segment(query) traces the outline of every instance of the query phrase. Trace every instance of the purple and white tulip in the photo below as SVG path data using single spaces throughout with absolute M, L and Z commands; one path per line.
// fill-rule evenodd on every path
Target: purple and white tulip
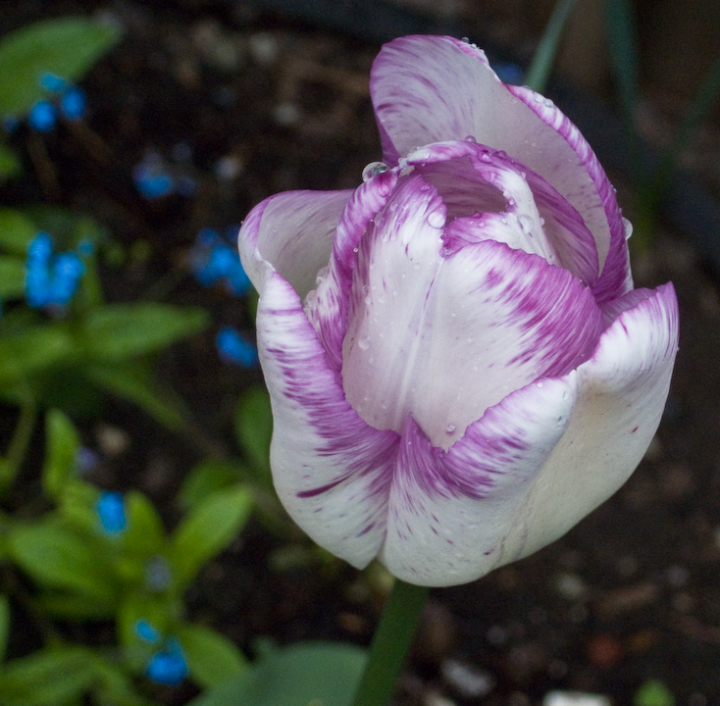
M 580 131 L 548 100 L 528 89 L 502 84 L 479 49 L 449 37 L 409 36 L 385 44 L 371 70 L 371 93 L 382 141 L 384 163 L 369 165 L 357 190 L 326 192 L 296 191 L 271 196 L 253 209 L 240 229 L 239 246 L 243 266 L 260 293 L 257 323 L 259 353 L 275 416 L 270 460 L 277 492 L 291 516 L 319 544 L 361 569 L 377 556 L 396 577 L 419 585 L 446 586 L 470 581 L 553 542 L 619 488 L 637 466 L 657 428 L 666 399 L 678 340 L 678 304 L 670 282 L 654 290 L 633 289 L 626 240 L 632 228 L 622 217 L 611 184 Z

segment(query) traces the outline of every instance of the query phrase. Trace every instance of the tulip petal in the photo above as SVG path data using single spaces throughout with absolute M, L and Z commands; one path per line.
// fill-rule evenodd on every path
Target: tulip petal
M 578 212 L 544 179 L 527 167 L 484 145 L 466 141 L 455 141 L 427 145 L 408 154 L 407 163 L 438 189 L 448 210 L 448 217 L 471 217 L 479 211 L 495 211 L 501 214 L 485 219 L 493 235 L 486 236 L 530 253 L 538 254 L 552 264 L 559 264 L 571 272 L 584 284 L 593 285 L 598 278 L 599 266 L 595 240 Z M 503 206 L 497 207 L 497 198 L 502 198 Z
M 526 556 L 558 538 L 609 497 L 625 482 L 641 460 L 658 426 L 667 396 L 678 343 L 678 314 L 677 301 L 672 284 L 668 283 L 643 298 L 632 308 L 623 311 L 604 333 L 592 358 L 578 368 L 578 394 L 567 431 L 554 450 L 527 496 L 521 517 L 506 539 L 506 548 L 517 558 Z
M 343 210 L 353 194 L 353 190 L 324 192 L 314 191 L 290 191 L 271 196 L 253 208 L 241 226 L 238 238 L 238 245 L 243 268 L 257 290 L 262 293 L 265 280 L 274 270 L 280 273 L 303 298 L 315 286 L 318 272 L 328 264 L 332 250 L 335 230 Z
M 434 446 L 447 449 L 463 434 L 467 425 L 481 417 L 486 409 L 538 377 L 562 375 L 589 358 L 605 325 L 589 290 L 567 271 L 550 265 L 541 258 L 490 240 L 470 245 L 444 257 L 442 253 L 443 205 L 434 189 L 419 176 L 411 174 L 400 179 L 392 198 L 362 239 L 354 275 L 348 329 L 343 348 L 343 387 L 350 403 L 371 427 L 402 432 L 408 415 L 412 415 Z
M 509 395 L 467 428 L 466 433 L 446 453 L 432 445 L 412 418 L 408 419 L 401 439 L 397 465 L 390 491 L 387 536 L 379 557 L 395 576 L 412 583 L 431 586 L 448 586 L 475 580 L 497 566 L 510 561 L 503 539 L 522 518 L 518 514 L 528 490 L 566 428 L 575 398 L 575 373 L 563 378 L 534 383 Z
M 340 218 L 329 265 L 318 273 L 316 289 L 309 292 L 305 302 L 305 311 L 327 353 L 329 366 L 339 374 L 342 364 L 342 346 L 347 328 L 348 306 L 357 250 L 361 239 L 377 212 L 383 208 L 397 181 L 397 171 L 386 171 L 365 182 L 353 193 Z
M 258 350 L 271 399 L 274 424 L 271 452 L 271 464 L 274 482 L 279 498 L 293 519 L 319 544 L 358 568 L 364 567 L 376 556 L 385 534 L 388 488 L 397 453 L 398 435 L 390 431 L 379 431 L 368 426 L 346 401 L 338 375 L 328 367 L 325 351 L 305 315 L 298 294 L 278 273 L 272 273 L 266 280 L 260 300 L 257 320 Z
M 430 37 L 417 35 L 396 39 L 384 46 L 373 65 L 371 76 L 371 94 L 380 131 L 385 161 L 392 165 L 419 145 L 472 137 L 478 142 L 506 152 L 511 157 L 540 175 L 575 208 L 595 237 L 600 261 L 605 277 L 595 295 L 602 300 L 621 295 L 632 287 L 625 253 L 623 224 L 612 187 L 589 145 L 575 127 L 550 101 L 527 89 L 503 84 L 492 71 L 483 52 L 451 37 Z
M 553 129 L 566 140 L 568 144 L 577 154 L 590 177 L 601 200 L 605 215 L 607 227 L 594 207 L 594 199 L 586 200 L 589 209 L 578 208 L 590 230 L 598 236 L 597 242 L 602 270 L 601 277 L 592 289 L 599 304 L 620 296 L 632 289 L 633 285 L 630 267 L 629 254 L 626 244 L 626 222 L 623 218 L 616 198 L 615 191 L 599 161 L 590 146 L 577 128 L 553 103 L 526 87 L 520 86 L 506 86 L 509 91 L 524 102 L 542 121 Z M 609 227 L 609 238 L 605 235 Z

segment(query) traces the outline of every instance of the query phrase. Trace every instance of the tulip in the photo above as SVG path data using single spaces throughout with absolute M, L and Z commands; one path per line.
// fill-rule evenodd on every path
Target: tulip
M 357 190 L 281 192 L 253 208 L 239 231 L 240 260 L 260 295 L 257 319 L 258 351 L 272 403 L 274 425 L 270 463 L 278 495 L 293 519 L 319 544 L 360 569 L 377 557 L 399 579 L 422 586 L 446 586 L 470 581 L 553 542 L 619 488 L 637 466 L 657 428 L 667 395 L 678 339 L 677 300 L 670 282 L 654 290 L 633 289 L 626 240 L 632 228 L 622 217 L 611 184 L 581 133 L 550 101 L 526 88 L 502 84 L 478 48 L 450 37 L 409 36 L 385 44 L 373 66 L 370 85 L 385 161 L 369 165 Z

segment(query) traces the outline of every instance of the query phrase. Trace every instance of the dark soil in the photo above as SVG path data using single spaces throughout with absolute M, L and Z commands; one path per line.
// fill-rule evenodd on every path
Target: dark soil
M 224 323 L 251 328 L 246 302 L 200 288 L 186 271 L 186 256 L 201 227 L 227 228 L 239 223 L 252 205 L 274 192 L 290 189 L 333 189 L 357 186 L 364 165 L 381 157 L 366 77 L 379 45 L 306 20 L 304 24 L 241 2 L 84 0 L 20 0 L 0 12 L 0 33 L 51 15 L 101 13 L 122 23 L 125 37 L 83 82 L 91 110 L 85 122 L 41 136 L 21 128 L 12 141 L 25 156 L 26 175 L 2 190 L 8 204 L 47 203 L 72 207 L 93 214 L 131 254 L 128 263 L 103 269 L 105 292 L 115 302 L 155 296 L 172 303 L 204 305 L 214 314 L 210 331 L 163 354 L 158 374 L 190 404 L 196 427 L 195 438 L 178 438 L 129 406 L 110 400 L 94 417 L 76 415 L 89 445 L 100 446 L 121 429 L 128 444 L 117 456 L 108 455 L 97 480 L 108 487 L 140 487 L 160 504 L 170 524 L 179 516 L 172 497 L 188 468 L 208 451 L 233 452 L 232 415 L 240 391 L 261 379 L 260 373 L 222 365 L 214 350 L 214 333 Z M 682 706 L 720 705 L 720 446 L 720 300 L 714 276 L 681 234 L 659 230 L 652 251 L 635 267 L 638 284 L 649 287 L 673 279 L 681 305 L 681 347 L 671 395 L 660 430 L 643 463 L 625 487 L 555 545 L 467 586 L 433 591 L 415 652 L 400 685 L 397 704 L 432 706 L 479 703 L 518 706 L 541 703 L 548 690 L 575 690 L 608 695 L 615 704 L 630 704 L 638 688 L 649 679 L 662 680 Z M 368 643 L 382 604 L 380 584 L 339 564 L 318 559 L 299 535 L 279 540 L 256 522 L 221 558 L 209 565 L 188 597 L 192 617 L 214 625 L 251 654 L 257 636 L 269 636 L 281 643 L 322 637 Z M 133 169 L 150 150 L 196 181 L 196 192 L 149 201 L 141 197 L 132 180 Z M 162 692 L 165 703 L 183 704 L 191 690 Z

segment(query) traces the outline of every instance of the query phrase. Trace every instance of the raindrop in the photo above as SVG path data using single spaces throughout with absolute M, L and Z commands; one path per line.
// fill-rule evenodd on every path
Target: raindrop
M 468 37 L 462 37 L 462 42 L 468 44 L 470 43 L 470 41 Z
M 490 155 L 486 152 L 484 152 L 481 156 L 481 160 L 485 162 L 489 162 L 492 160 L 491 159 Z
M 531 235 L 532 227 L 532 219 L 527 216 L 523 215 L 518 217 L 518 221 L 521 229 L 525 234 Z
M 364 302 L 368 305 L 370 305 L 372 302 L 372 300 L 370 296 L 366 296 L 368 297 L 365 297 Z
M 463 139 L 468 142 L 475 143 L 477 142 L 476 138 L 472 135 L 468 135 Z
M 369 337 L 363 337 L 358 340 L 358 347 L 362 350 L 367 350 L 370 346 L 370 341 Z
M 382 162 L 372 162 L 366 166 L 363 170 L 362 175 L 363 181 L 366 182 L 370 180 L 379 174 L 384 172 L 388 170 L 388 166 Z
M 448 424 L 446 428 L 446 433 L 450 435 L 454 433 L 457 427 L 453 424 Z
M 428 216 L 427 220 L 430 225 L 435 228 L 442 228 L 445 224 L 445 218 L 440 211 L 432 211 Z
M 360 252 L 358 247 L 354 247 L 356 248 L 353 248 L 353 252 L 356 253 Z

